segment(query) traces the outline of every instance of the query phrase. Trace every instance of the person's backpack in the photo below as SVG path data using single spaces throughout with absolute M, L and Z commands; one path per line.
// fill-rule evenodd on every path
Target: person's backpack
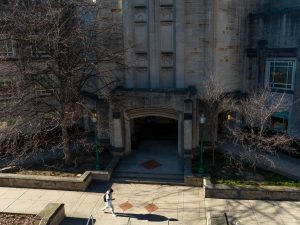
M 103 201 L 106 202 L 107 202 L 106 199 L 106 197 L 107 193 L 105 193 L 103 197 Z M 111 198 L 109 193 L 108 195 L 108 199 L 110 199 Z

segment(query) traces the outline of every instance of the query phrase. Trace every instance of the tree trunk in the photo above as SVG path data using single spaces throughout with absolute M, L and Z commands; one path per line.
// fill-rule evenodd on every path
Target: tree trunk
M 66 166 L 71 166 L 72 162 L 72 157 L 70 149 L 70 138 L 67 128 L 68 127 L 63 125 L 62 128 L 62 136 L 63 146 L 64 158 L 64 162 Z
M 218 105 L 216 105 L 215 108 L 215 110 L 211 110 L 212 114 L 212 132 L 211 130 L 212 134 L 212 165 L 215 166 L 215 143 L 217 139 L 217 134 L 218 118 Z

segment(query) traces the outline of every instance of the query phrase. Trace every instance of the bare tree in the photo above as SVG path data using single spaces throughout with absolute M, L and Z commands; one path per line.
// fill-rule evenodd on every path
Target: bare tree
M 272 126 L 271 117 L 277 112 L 283 112 L 288 110 L 290 104 L 285 95 L 283 94 L 271 92 L 267 88 L 250 94 L 243 99 L 232 102 L 232 111 L 239 115 L 243 122 L 238 125 L 233 126 L 229 123 L 227 124 L 228 136 L 234 144 L 238 144 L 241 148 L 238 152 L 233 152 L 232 156 L 239 160 L 237 161 L 250 163 L 250 164 L 256 174 L 256 169 L 259 162 L 273 164 L 272 159 L 268 156 L 275 154 L 278 150 L 290 152 L 294 150 L 290 146 L 293 140 L 294 139 L 285 133 L 277 132 L 271 132 Z
M 94 1 L 80 0 L 46 0 L 42 1 L 28 0 L 10 0 L 3 8 L 1 15 L 1 41 L 12 46 L 8 48 L 14 49 L 12 54 L 2 55 L 2 62 L 0 66 L 7 66 L 7 73 L 2 74 L 2 77 L 9 77 L 10 81 L 6 88 L 10 95 L 0 109 L 0 117 L 5 119 L 8 125 L 0 131 L 0 141 L 2 148 L 7 150 L 10 154 L 26 155 L 30 152 L 38 151 L 43 146 L 63 146 L 65 165 L 72 165 L 72 156 L 70 148 L 71 134 L 71 128 L 80 121 L 86 111 L 91 112 L 84 99 L 83 92 L 87 91 L 101 97 L 109 98 L 109 92 L 117 82 L 117 73 L 123 66 L 123 54 L 120 42 L 120 25 L 114 18 L 107 14 L 107 6 L 103 5 L 106 1 L 97 1 L 96 5 Z M 59 137 L 48 135 L 53 131 L 58 129 Z
M 206 126 L 207 126 L 209 133 L 210 138 L 211 136 L 212 150 L 212 157 L 213 165 L 215 165 L 215 151 L 217 139 L 218 119 L 218 115 L 223 112 L 229 110 L 229 106 L 228 102 L 231 102 L 231 98 L 227 93 L 226 95 L 226 90 L 219 80 L 215 73 L 208 76 L 204 76 L 202 81 L 199 85 L 199 91 L 198 96 L 201 101 L 205 104 L 205 110 L 209 119 L 209 121 Z

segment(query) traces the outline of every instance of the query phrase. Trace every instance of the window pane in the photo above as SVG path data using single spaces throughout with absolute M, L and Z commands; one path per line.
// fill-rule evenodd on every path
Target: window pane
M 6 45 L 6 41 L 2 40 L 0 42 L 0 53 L 6 53 L 7 51 Z
M 277 67 L 287 67 L 288 66 L 288 62 L 276 62 L 275 65 Z
M 293 69 L 292 67 L 291 67 L 289 67 L 288 70 L 288 75 L 287 84 L 292 84 Z
M 285 84 L 287 79 L 286 80 L 287 76 L 287 68 L 282 67 L 278 67 L 274 70 L 276 71 L 273 73 L 274 78 L 274 82 L 277 83 L 281 83 Z
M 278 88 L 284 88 L 285 89 L 286 88 L 286 84 L 281 84 L 275 83 L 274 82 L 273 87 Z
M 274 82 L 275 68 L 276 67 L 271 66 L 270 69 L 270 73 L 269 71 L 270 77 L 269 78 L 269 82 Z
M 293 79 L 295 71 L 295 61 L 293 60 L 283 60 L 285 59 L 276 61 L 272 60 L 268 61 L 269 65 L 269 74 L 265 75 L 269 77 L 269 85 L 270 87 L 275 89 L 292 90 L 294 85 L 293 84 Z
M 10 54 L 12 51 L 12 40 L 8 40 L 6 41 L 7 45 L 7 50 Z

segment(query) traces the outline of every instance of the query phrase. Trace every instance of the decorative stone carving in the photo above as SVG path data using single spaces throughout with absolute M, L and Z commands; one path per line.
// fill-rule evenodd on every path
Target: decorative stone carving
M 160 10 L 160 21 L 173 21 L 174 19 L 174 8 L 172 7 L 161 7 Z
M 148 66 L 148 55 L 146 54 L 136 54 L 136 67 L 141 68 L 149 67 Z
M 161 54 L 161 67 L 173 67 L 174 65 L 174 58 L 173 54 L 168 54 L 165 53 Z
M 147 0 L 135 0 L 134 3 L 135 7 L 146 7 L 147 5 Z
M 169 5 L 167 6 L 173 5 L 173 0 L 160 0 L 160 5 L 162 6 L 164 6 Z
M 143 23 L 147 22 L 147 9 L 145 8 L 136 8 L 135 11 L 134 17 L 134 21 L 137 22 Z

